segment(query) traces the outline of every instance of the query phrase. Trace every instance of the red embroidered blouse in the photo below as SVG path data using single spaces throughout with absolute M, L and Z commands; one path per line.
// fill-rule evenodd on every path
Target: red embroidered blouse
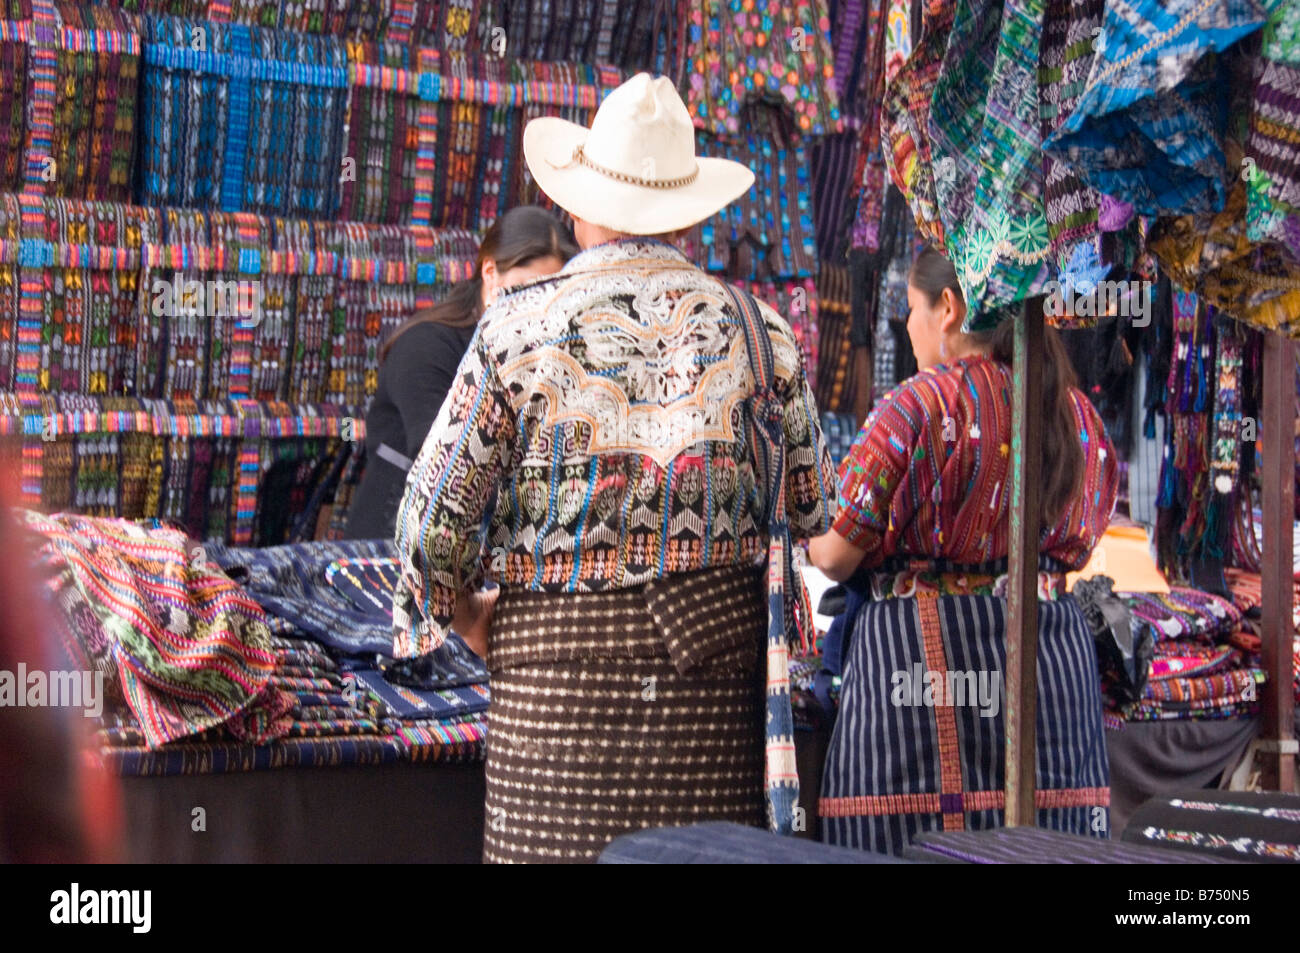
M 1007 557 L 1011 420 L 1011 369 L 982 356 L 973 356 L 923 370 L 890 393 L 871 413 L 841 467 L 838 511 L 832 528 L 866 552 L 862 565 L 869 569 L 896 555 L 944 559 L 967 565 Z M 1099 415 L 1081 391 L 1073 390 L 1074 404 L 1085 461 L 1081 493 L 1058 521 L 1043 533 L 1041 552 L 1075 569 L 1083 567 L 1111 517 L 1117 494 L 1118 466 Z

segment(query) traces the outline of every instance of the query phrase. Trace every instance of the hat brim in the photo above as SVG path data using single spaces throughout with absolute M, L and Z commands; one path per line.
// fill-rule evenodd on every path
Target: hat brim
M 524 130 L 523 149 L 528 169 L 543 192 L 571 215 L 612 230 L 639 235 L 662 234 L 684 229 L 710 217 L 747 192 L 754 183 L 754 173 L 741 163 L 719 158 L 697 157 L 699 175 L 690 185 L 671 188 L 656 188 L 619 181 L 570 159 L 576 146 L 585 143 L 590 131 L 586 127 L 557 117 L 539 117 L 530 121 Z

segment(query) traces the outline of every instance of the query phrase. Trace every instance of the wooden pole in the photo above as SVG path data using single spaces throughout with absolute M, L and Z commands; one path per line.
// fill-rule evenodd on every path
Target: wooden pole
M 1293 522 L 1295 514 L 1295 402 L 1296 372 L 1295 343 L 1280 333 L 1265 335 L 1261 435 L 1263 464 L 1262 479 L 1263 552 L 1261 569 L 1262 655 L 1267 678 L 1262 695 L 1262 744 L 1264 760 L 1262 779 L 1264 788 L 1291 793 L 1295 786 L 1295 751 L 1293 673 Z
M 1042 408 L 1043 298 L 1026 301 L 1022 320 L 1017 323 L 1014 340 L 1011 464 L 1010 481 L 1010 518 L 1005 687 L 1006 708 L 1005 817 L 1007 826 L 1035 826 L 1037 815 L 1035 806 L 1038 618 L 1038 564 L 1040 532 Z

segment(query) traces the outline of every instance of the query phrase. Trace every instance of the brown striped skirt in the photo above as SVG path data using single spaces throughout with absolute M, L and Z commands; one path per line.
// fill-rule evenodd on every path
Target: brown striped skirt
M 762 573 L 724 568 L 670 577 L 644 586 L 596 594 L 561 595 L 506 589 L 495 610 L 489 658 L 492 680 L 486 771 L 485 862 L 592 862 L 614 837 L 645 828 L 727 820 L 757 826 L 765 825 L 763 674 L 759 666 L 767 619 Z

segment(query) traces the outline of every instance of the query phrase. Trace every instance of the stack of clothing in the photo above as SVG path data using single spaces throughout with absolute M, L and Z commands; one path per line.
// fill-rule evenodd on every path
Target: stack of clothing
M 489 698 L 488 673 L 482 660 L 454 633 L 434 652 L 417 658 L 395 661 L 390 657 L 393 643 L 392 598 L 398 578 L 396 551 L 391 541 L 316 542 L 256 549 L 210 547 L 208 556 L 248 590 L 267 613 L 272 630 L 281 636 L 307 640 L 336 664 L 337 677 L 350 686 L 352 695 L 366 698 L 366 710 L 399 737 L 411 761 L 481 757 Z
M 1231 643 L 1244 652 L 1254 665 L 1260 664 L 1262 643 L 1261 636 L 1261 608 L 1262 582 L 1259 574 L 1237 569 L 1227 569 L 1225 574 L 1234 604 L 1243 614 L 1243 624 L 1231 638 Z M 1300 569 L 1295 576 L 1293 600 L 1293 620 L 1297 634 L 1293 639 L 1293 669 L 1296 701 L 1300 705 Z
M 150 747 L 145 737 L 120 710 L 108 712 L 98 735 L 103 760 L 122 776 L 146 776 L 264 770 L 272 768 L 379 764 L 399 761 L 403 756 L 403 745 L 375 715 L 364 698 L 349 694 L 335 663 L 311 642 L 271 637 L 271 644 L 278 656 L 268 684 L 288 700 L 283 735 L 258 746 L 241 742 L 216 728 L 161 747 Z
M 46 581 L 45 588 L 69 671 L 86 673 L 103 691 L 84 689 L 80 702 L 100 719 L 97 734 L 101 759 L 120 775 L 151 776 L 352 764 L 481 760 L 486 733 L 487 673 L 480 661 L 456 638 L 437 654 L 393 665 L 382 655 L 391 645 L 391 610 L 361 611 L 348 599 L 383 594 L 390 555 L 385 544 L 311 544 L 267 550 L 213 550 L 234 571 L 241 569 L 258 587 L 245 589 L 179 529 L 125 520 L 18 511 Z
M 1127 721 L 1227 718 L 1256 713 L 1265 674 L 1261 667 L 1231 641 L 1242 625 L 1242 611 L 1230 600 L 1194 589 L 1174 586 L 1169 593 L 1121 593 L 1131 612 L 1135 633 L 1148 632 L 1156 645 L 1149 675 L 1140 699 L 1120 712 Z

